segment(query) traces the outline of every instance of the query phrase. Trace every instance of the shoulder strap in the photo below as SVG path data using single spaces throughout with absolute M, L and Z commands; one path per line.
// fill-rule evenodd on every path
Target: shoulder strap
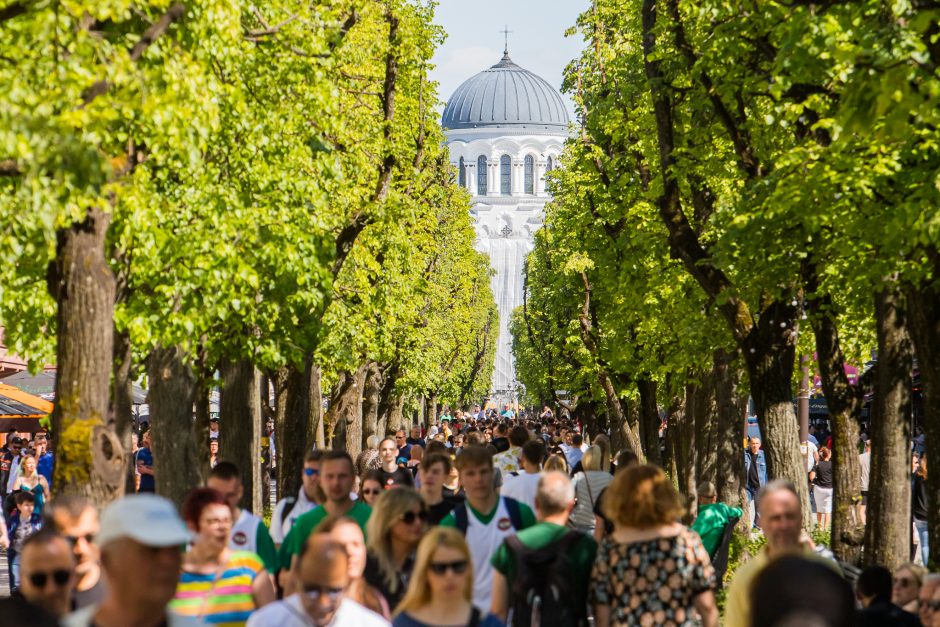
M 466 535 L 468 529 L 469 523 L 468 513 L 467 509 L 466 502 L 458 504 L 452 511 L 455 519 L 456 527 L 461 533 L 462 535 Z
M 471 616 L 467 627 L 478 627 L 480 623 L 481 618 L 481 614 L 480 610 L 473 606 Z
M 296 504 L 297 498 L 295 497 L 286 497 L 284 506 L 281 513 L 280 520 L 282 526 L 286 521 L 288 516 Z
M 507 511 L 512 525 L 514 529 L 518 530 L 522 529 L 523 524 L 521 512 L 518 501 L 509 497 L 503 497 Z

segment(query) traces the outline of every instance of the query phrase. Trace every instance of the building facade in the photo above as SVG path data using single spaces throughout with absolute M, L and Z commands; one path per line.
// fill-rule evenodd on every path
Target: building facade
M 526 255 L 532 250 L 534 233 L 542 224 L 544 207 L 550 198 L 546 190 L 545 174 L 557 166 L 568 132 L 568 113 L 560 93 L 545 80 L 515 64 L 505 50 L 502 59 L 496 64 L 464 82 L 448 100 L 442 119 L 451 162 L 457 171 L 458 184 L 467 189 L 472 198 L 471 213 L 474 217 L 478 250 L 488 255 L 494 272 L 491 285 L 499 313 L 499 335 L 491 391 L 495 400 L 502 403 L 517 399 L 517 386 L 509 325 L 513 310 L 522 304 L 524 285 L 523 269 Z

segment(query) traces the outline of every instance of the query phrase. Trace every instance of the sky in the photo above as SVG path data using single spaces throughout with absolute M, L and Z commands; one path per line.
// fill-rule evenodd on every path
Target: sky
M 565 30 L 574 25 L 577 17 L 589 4 L 589 0 L 439 0 L 435 21 L 444 27 L 448 37 L 434 56 L 435 67 L 430 76 L 439 82 L 440 99 L 445 102 L 462 82 L 499 61 L 502 55 L 504 40 L 503 29 L 509 27 L 509 54 L 514 62 L 541 77 L 560 90 L 564 68 L 580 51 L 583 45 L 580 36 L 564 37 Z M 570 98 L 564 97 L 573 118 L 573 108 Z

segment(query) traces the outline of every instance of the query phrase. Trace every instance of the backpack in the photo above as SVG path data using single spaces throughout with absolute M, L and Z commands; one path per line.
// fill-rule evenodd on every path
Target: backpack
M 518 501 L 508 497 L 499 497 L 504 500 L 506 507 L 513 529 L 520 530 L 523 525 L 521 513 Z M 464 536 L 466 534 L 469 524 L 467 505 L 466 500 L 456 506 L 452 511 L 455 519 L 456 527 Z
M 565 535 L 550 545 L 537 549 L 526 547 L 515 534 L 505 540 L 507 547 L 515 557 L 516 571 L 510 590 L 513 627 L 575 627 L 586 624 L 586 608 L 575 607 L 571 602 L 573 594 L 572 586 L 578 584 L 571 581 L 568 554 L 575 543 L 584 536 L 580 531 L 568 530 Z

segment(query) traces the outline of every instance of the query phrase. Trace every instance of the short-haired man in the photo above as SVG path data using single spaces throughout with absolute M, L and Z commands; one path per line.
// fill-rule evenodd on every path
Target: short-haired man
M 575 505 L 575 492 L 570 478 L 564 473 L 553 471 L 542 474 L 537 484 L 535 506 L 538 523 L 505 539 L 490 561 L 494 569 L 491 612 L 505 622 L 510 607 L 526 606 L 526 600 L 513 598 L 513 585 L 522 574 L 519 562 L 529 552 L 555 553 L 554 561 L 548 567 L 550 571 L 560 573 L 568 583 L 567 596 L 563 601 L 572 608 L 571 625 L 587 625 L 587 591 L 597 546 L 591 537 L 567 527 L 569 517 Z M 533 616 L 514 616 L 514 624 L 530 624 Z M 522 619 L 522 623 L 516 623 L 516 619 Z
M 571 442 L 569 447 L 563 451 L 568 462 L 570 468 L 577 466 L 583 456 L 582 443 L 583 445 L 583 437 L 579 432 L 574 432 L 571 436 Z
M 463 497 L 443 494 L 444 484 L 452 471 L 452 464 L 450 456 L 442 453 L 430 453 L 423 458 L 419 466 L 418 475 L 420 486 L 419 491 L 428 509 L 428 525 L 437 525 L 451 512 L 456 505 L 463 502 Z
M 410 430 L 410 435 L 406 439 L 406 443 L 411 446 L 417 445 L 423 448 L 425 448 L 427 444 L 425 439 L 421 437 L 421 427 L 417 425 L 413 425 Z
M 470 550 L 473 563 L 474 581 L 473 604 L 480 608 L 489 608 L 491 603 L 493 570 L 490 559 L 505 538 L 513 533 L 535 525 L 535 516 L 529 507 L 513 499 L 500 496 L 495 490 L 493 460 L 488 450 L 479 446 L 467 446 L 456 461 L 461 483 L 466 493 L 466 502 L 457 506 L 442 520 L 441 525 L 455 527 L 465 535 Z
M 522 468 L 518 473 L 509 473 L 500 489 L 500 494 L 514 499 L 534 509 L 538 483 L 541 477 L 541 467 L 547 455 L 545 445 L 541 439 L 534 439 L 525 443 L 520 450 L 520 460 Z
M 301 591 L 290 595 L 281 601 L 269 604 L 252 614 L 247 623 L 247 627 L 307 627 L 311 626 L 350 627 L 387 627 L 389 623 L 382 617 L 347 597 L 346 592 L 350 584 L 348 568 L 348 559 L 343 547 L 324 534 L 315 534 L 304 542 L 295 573 L 296 582 Z
M 141 446 L 138 450 L 135 456 L 135 464 L 136 470 L 140 477 L 139 484 L 137 490 L 138 493 L 155 493 L 154 461 L 152 450 L 152 431 L 148 430 L 141 437 Z
M 49 445 L 48 433 L 44 431 L 40 431 L 35 436 L 37 467 L 37 472 L 44 477 L 51 486 L 54 468 L 54 461 L 53 454 L 48 451 Z
M 742 509 L 730 507 L 726 504 L 717 502 L 717 492 L 713 483 L 709 482 L 702 482 L 698 487 L 698 510 L 696 518 L 691 527 L 701 538 L 703 545 L 712 559 L 721 541 L 728 524 L 734 519 L 739 519 L 743 514 Z
M 760 491 L 757 500 L 760 511 L 763 532 L 767 541 L 765 547 L 737 570 L 728 589 L 725 608 L 724 625 L 728 627 L 747 627 L 751 625 L 751 603 L 749 593 L 753 582 L 763 569 L 776 557 L 789 553 L 797 553 L 809 559 L 817 559 L 837 570 L 836 563 L 816 556 L 810 544 L 804 543 L 801 534 L 802 516 L 800 499 L 794 485 L 787 481 L 778 479 L 767 483 Z
M 197 624 L 195 620 L 177 615 L 166 607 L 175 594 L 182 562 L 181 547 L 191 541 L 191 535 L 180 518 L 173 503 L 166 499 L 152 494 L 137 494 L 114 501 L 106 507 L 101 516 L 101 529 L 96 539 L 101 549 L 101 563 L 107 582 L 107 591 L 101 603 L 88 606 L 67 616 L 63 622 L 63 627 L 106 627 L 132 625 L 165 625 L 169 627 L 193 627 Z
M 51 528 L 47 526 L 26 540 L 20 554 L 20 593 L 30 602 L 58 618 L 64 617 L 70 610 L 72 588 L 75 581 L 75 565 L 71 548 L 66 540 Z
M 238 467 L 234 463 L 222 461 L 218 463 L 210 472 L 206 483 L 207 487 L 214 489 L 224 496 L 232 511 L 232 526 L 229 544 L 229 548 L 236 551 L 248 551 L 256 553 L 262 560 L 270 573 L 275 574 L 279 568 L 275 546 L 268 529 L 261 518 L 248 511 L 241 508 L 239 504 L 244 494 L 244 488 Z
M 404 429 L 400 429 L 395 433 L 394 440 L 398 449 L 396 456 L 396 462 L 403 464 L 410 458 L 410 445 L 407 441 L 407 436 Z
M 891 602 L 892 586 L 892 572 L 883 566 L 869 566 L 861 572 L 856 583 L 856 597 L 863 608 L 856 613 L 856 626 L 861 627 L 879 627 L 883 626 L 904 627 L 918 627 L 921 623 L 917 616 L 902 609 Z
M 524 426 L 518 425 L 510 430 L 508 439 L 509 443 L 509 449 L 499 453 L 494 456 L 494 465 L 504 477 L 512 473 L 517 473 L 520 469 L 520 460 L 523 445 L 530 440 L 530 435 L 528 430 Z
M 491 444 L 496 448 L 497 453 L 500 453 L 508 451 L 510 447 L 510 442 L 508 438 L 508 433 L 509 431 L 508 424 L 504 422 L 498 422 L 493 426 L 493 431 Z
M 99 531 L 99 518 L 97 510 L 90 502 L 80 496 L 66 495 L 54 498 L 45 508 L 44 513 L 47 523 L 66 539 L 70 545 L 75 561 L 75 571 L 76 579 L 73 594 L 72 609 L 79 609 L 101 602 L 105 595 L 105 582 L 101 569 L 99 548 L 95 541 L 95 536 Z
M 306 456 L 301 476 L 302 485 L 296 497 L 290 496 L 281 499 L 277 504 L 272 515 L 271 526 L 271 538 L 278 549 L 294 524 L 297 518 L 318 506 L 322 500 L 322 494 L 319 485 L 320 461 L 322 457 L 322 451 L 317 450 L 311 452 Z
M 871 448 L 872 444 L 870 438 L 864 439 L 863 452 L 858 455 L 860 470 L 860 498 L 857 503 L 857 514 L 860 524 L 864 525 L 866 521 L 866 513 L 870 479 L 871 457 Z
M 284 568 L 292 569 L 305 543 L 316 526 L 328 516 L 347 516 L 356 521 L 365 533 L 365 527 L 371 513 L 371 508 L 362 501 L 350 499 L 355 477 L 354 464 L 347 452 L 330 450 L 324 452 L 320 460 L 320 486 L 325 496 L 325 502 L 296 519 L 292 528 L 285 538 L 279 552 L 280 561 Z
M 755 436 L 749 440 L 747 449 L 744 453 L 745 475 L 745 486 L 749 504 L 749 520 L 752 527 L 758 525 L 760 521 L 757 517 L 759 503 L 758 495 L 761 489 L 767 482 L 766 456 L 761 448 L 761 439 Z

